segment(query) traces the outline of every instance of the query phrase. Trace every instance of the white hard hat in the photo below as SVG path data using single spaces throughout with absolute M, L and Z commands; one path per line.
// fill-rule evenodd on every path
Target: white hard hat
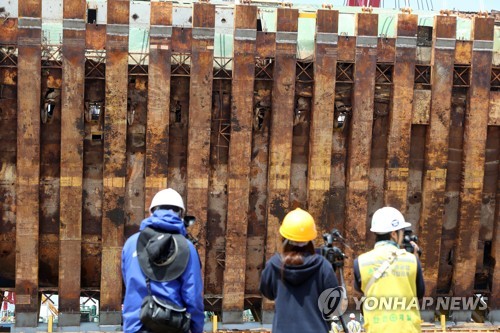
M 152 200 L 149 210 L 151 214 L 154 207 L 166 205 L 175 206 L 181 208 L 184 213 L 185 209 L 183 200 L 179 193 L 173 189 L 169 188 L 160 191 L 156 193 Z
M 355 319 L 356 317 L 354 313 L 351 313 L 349 316 L 350 319 Z
M 411 223 L 406 222 L 403 216 L 400 211 L 392 207 L 384 207 L 377 210 L 374 214 L 372 218 L 371 227 L 370 231 L 379 234 L 383 234 L 402 229 L 409 227 L 411 227 Z

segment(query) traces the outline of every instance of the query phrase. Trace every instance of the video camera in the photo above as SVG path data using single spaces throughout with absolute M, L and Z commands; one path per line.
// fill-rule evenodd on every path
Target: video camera
M 344 259 L 348 257 L 342 251 L 339 247 L 332 245 L 336 242 L 339 242 L 344 240 L 340 232 L 336 229 L 332 229 L 331 233 L 327 233 L 323 234 L 324 244 L 320 249 L 320 254 L 324 257 L 331 263 L 334 270 L 336 271 L 337 268 L 342 268 L 344 265 Z
M 418 242 L 418 238 L 415 234 L 414 236 L 411 229 L 405 229 L 404 232 L 403 245 L 406 251 L 415 254 L 415 249 L 411 242 L 413 242 L 417 243 Z M 419 257 L 422 253 L 421 249 L 420 248 L 417 253 L 418 253 Z
M 183 217 L 183 223 L 186 229 L 187 229 L 193 225 L 196 221 L 196 220 L 195 216 L 187 215 Z M 188 232 L 187 233 L 186 237 L 195 245 L 198 243 L 198 239 L 193 236 Z

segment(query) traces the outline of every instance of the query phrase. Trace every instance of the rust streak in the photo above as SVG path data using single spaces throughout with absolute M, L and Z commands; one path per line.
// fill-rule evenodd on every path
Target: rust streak
M 226 241 L 226 251 L 223 290 L 224 297 L 222 306 L 224 311 L 243 311 L 244 307 L 245 284 L 248 214 L 249 208 L 251 148 L 252 138 L 254 69 L 256 46 L 256 40 L 239 40 L 235 38 L 234 43 L 232 94 L 231 131 L 231 139 L 229 143 L 228 182 L 228 195 Z M 235 10 L 235 37 L 243 29 L 250 29 L 256 32 L 257 12 L 257 6 L 236 5 Z
M 485 151 L 486 147 L 490 85 L 489 75 L 493 56 L 492 51 L 472 50 L 471 76 L 468 106 L 466 110 L 463 150 L 462 182 L 460 192 L 458 223 L 458 233 L 453 275 L 453 286 L 454 294 L 458 296 L 467 296 L 473 294 L 476 262 L 476 253 L 478 249 L 478 245 L 484 173 Z M 473 22 L 473 39 L 477 41 L 484 40 L 493 41 L 494 31 L 494 18 L 484 18 L 474 17 Z
M 208 185 L 210 170 L 209 162 L 212 97 L 213 65 L 213 37 L 208 37 L 215 23 L 215 6 L 207 3 L 193 3 L 193 33 L 192 40 L 190 94 L 188 139 L 187 166 L 187 208 L 198 220 L 192 232 L 199 241 L 199 252 L 204 277 L 206 254 L 206 227 L 208 215 Z M 195 36 L 195 28 L 199 29 L 199 35 Z
M 430 122 L 426 135 L 426 144 L 421 215 L 419 223 L 419 235 L 422 240 L 422 247 L 435 250 L 424 252 L 421 258 L 424 268 L 426 284 L 426 294 L 435 295 L 438 278 L 439 260 L 439 250 L 441 246 L 444 201 L 446 186 L 446 179 L 448 155 L 448 145 L 450 121 L 454 53 L 453 49 L 436 48 L 446 38 L 454 38 L 456 29 L 456 17 L 436 16 L 434 21 L 433 52 L 433 64 Z
M 335 97 L 335 81 L 337 61 L 337 44 L 320 43 L 316 40 L 315 49 L 313 101 L 312 108 L 310 131 L 308 178 L 307 180 L 309 211 L 319 227 L 318 244 L 322 241 L 321 235 L 331 229 L 327 219 L 328 209 L 327 205 L 329 196 L 333 141 L 332 130 L 334 126 L 334 118 L 335 104 L 331 102 Z M 338 31 L 338 11 L 324 10 L 318 10 L 317 16 L 316 33 L 333 37 Z

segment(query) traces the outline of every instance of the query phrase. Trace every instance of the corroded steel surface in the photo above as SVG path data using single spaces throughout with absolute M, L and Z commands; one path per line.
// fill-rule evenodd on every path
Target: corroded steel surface
M 327 219 L 330 184 L 332 153 L 333 140 L 332 131 L 334 120 L 335 103 L 331 99 L 335 97 L 335 82 L 337 59 L 337 44 L 326 43 L 316 40 L 314 62 L 314 81 L 313 100 L 311 112 L 308 171 L 307 182 L 309 211 L 314 218 L 318 226 L 318 232 L 319 244 L 321 244 L 321 235 L 331 229 L 331 222 Z M 316 32 L 334 39 L 338 36 L 338 11 L 324 10 L 318 10 L 316 26 Z
M 0 24 L 0 29 L 1 43 L 4 44 L 16 44 L 17 42 L 18 26 L 17 21 L 18 23 L 18 19 L 12 18 L 8 18 L 6 19 L 1 21 Z
M 462 182 L 460 192 L 460 205 L 458 217 L 458 232 L 457 236 L 455 264 L 453 275 L 453 291 L 459 295 L 472 294 L 474 289 L 475 269 L 469 269 L 476 266 L 477 243 L 479 238 L 484 171 L 485 153 L 487 135 L 488 113 L 481 112 L 489 107 L 490 80 L 488 75 L 491 71 L 492 50 L 487 51 L 473 47 L 472 54 L 471 71 L 468 106 L 466 110 L 463 149 Z M 490 18 L 484 18 L 474 17 L 473 22 L 473 37 L 475 41 L 493 41 L 494 31 L 494 20 Z
M 212 103 L 213 51 L 213 37 L 206 39 L 206 35 L 210 36 L 215 23 L 215 6 L 207 3 L 193 3 L 193 33 L 192 40 L 189 109 L 189 117 L 187 161 L 187 205 L 190 210 L 190 214 L 196 216 L 197 222 L 193 229 L 193 234 L 200 242 L 199 253 L 203 271 L 206 269 L 205 263 L 206 251 L 206 229 L 208 218 L 208 192 L 210 169 L 209 155 L 210 151 L 210 135 Z
M 456 18 L 447 16 L 435 16 L 433 42 L 435 46 L 432 50 L 433 54 L 433 67 L 430 124 L 427 130 L 422 204 L 419 231 L 422 247 L 429 249 L 439 249 L 441 245 L 441 240 L 443 220 L 443 210 L 447 168 L 452 84 L 453 74 L 453 63 L 454 49 L 436 48 L 441 42 L 454 38 L 456 31 Z M 435 295 L 438 276 L 439 260 L 439 251 L 424 251 L 421 260 L 427 273 L 425 277 L 427 295 Z
M 353 91 L 352 119 L 350 124 L 354 130 L 349 133 L 349 150 L 347 162 L 347 180 L 345 230 L 345 235 L 350 241 L 352 248 L 345 251 L 349 257 L 354 257 L 365 251 L 366 225 L 368 210 L 368 192 L 371 150 L 376 67 L 378 14 L 356 14 L 357 30 L 357 37 Z M 346 261 L 345 277 L 349 282 L 353 279 L 352 261 Z M 348 294 L 352 295 L 352 284 L 347 284 Z
M 497 203 L 500 202 L 500 176 L 497 176 L 496 206 L 495 213 L 494 231 L 493 234 L 492 247 L 491 256 L 496 262 L 500 262 L 500 205 Z M 500 265 L 495 265 L 492 276 L 492 284 L 491 303 L 492 301 L 491 307 L 497 310 L 500 306 Z M 497 169 L 498 175 L 500 175 L 500 162 Z M 500 140 L 496 140 L 500 144 Z
M 145 215 L 149 214 L 149 206 L 154 195 L 157 191 L 167 187 L 169 139 L 170 97 L 171 48 L 171 37 L 152 36 L 150 44 L 148 75 L 148 99 L 146 133 L 146 146 L 144 206 Z M 151 25 L 164 26 L 172 26 L 172 4 L 167 2 L 151 2 Z
M 247 252 L 246 240 L 247 236 L 250 186 L 250 173 L 251 151 L 253 120 L 253 106 L 256 39 L 239 40 L 235 37 L 234 45 L 232 81 L 231 136 L 229 144 L 227 214 L 225 254 L 225 262 L 222 307 L 224 311 L 242 311 L 244 307 L 246 262 Z M 234 36 L 238 36 L 241 31 L 253 31 L 256 36 L 257 6 L 237 5 L 235 9 L 235 32 Z
M 40 158 L 40 116 L 41 64 L 41 26 L 33 28 L 19 28 L 18 33 L 18 64 L 17 81 L 18 87 L 17 122 L 16 217 L 16 277 L 15 281 L 16 303 L 16 312 L 26 315 L 16 317 L 27 326 L 36 326 L 38 319 L 37 312 L 38 308 L 39 256 L 39 220 Z M 41 1 L 27 1 L 19 3 L 19 17 L 41 19 Z
M 82 212 L 84 121 L 85 55 L 85 31 L 63 29 L 63 67 L 62 78 L 64 82 L 72 82 L 71 86 L 67 84 L 61 86 L 61 117 L 60 121 L 61 135 L 60 147 L 61 155 L 60 194 L 60 233 L 59 288 L 59 308 L 62 326 L 68 322 L 63 318 L 68 313 L 78 312 L 80 307 L 81 271 L 82 263 L 81 259 L 82 237 Z M 84 23 L 86 2 L 81 0 L 64 1 L 63 13 L 65 19 L 78 19 Z M 74 326 L 79 323 L 70 321 L 69 325 Z
M 418 19 L 416 15 L 411 15 L 399 14 L 397 32 L 399 37 L 410 37 L 414 40 L 414 44 L 402 47 L 396 47 L 396 60 L 394 66 L 393 75 L 392 110 L 389 114 L 389 127 L 387 149 L 387 155 L 385 173 L 385 183 L 384 204 L 399 209 L 403 214 L 406 210 L 407 187 L 409 171 L 409 162 L 411 131 L 413 91 L 415 67 L 416 47 L 416 38 Z
M 110 0 L 108 4 L 108 20 L 106 42 L 106 106 L 104 114 L 104 132 L 108 134 L 104 138 L 103 183 L 102 252 L 100 298 L 101 310 L 100 323 L 105 324 L 120 324 L 114 321 L 120 320 L 118 314 L 121 310 L 122 299 L 122 285 L 116 282 L 116 277 L 120 276 L 121 250 L 123 243 L 125 216 L 123 207 L 125 202 L 125 181 L 127 173 L 126 162 L 127 105 L 128 61 L 128 33 L 115 33 L 110 27 L 115 24 L 128 24 L 128 1 L 120 0 Z M 105 316 L 107 311 L 111 313 L 110 317 Z M 117 313 L 116 319 L 112 314 Z
M 277 16 L 276 55 L 273 77 L 274 81 L 272 99 L 271 128 L 269 146 L 268 192 L 267 211 L 267 235 L 265 253 L 267 259 L 271 257 L 280 247 L 278 228 L 289 208 L 290 172 L 291 167 L 294 106 L 296 51 L 296 34 L 298 27 L 298 10 L 283 8 L 278 8 Z M 272 304 L 264 301 L 263 308 L 268 311 L 272 308 Z M 288 37 L 291 42 L 285 42 L 280 39 L 281 34 Z

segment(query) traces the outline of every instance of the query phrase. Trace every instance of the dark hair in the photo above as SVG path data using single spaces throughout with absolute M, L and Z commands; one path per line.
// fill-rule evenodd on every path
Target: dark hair
M 315 253 L 314 245 L 311 240 L 305 246 L 299 247 L 301 246 L 292 245 L 288 242 L 285 243 L 283 247 L 281 276 L 284 277 L 284 270 L 285 266 L 296 266 L 300 265 L 304 263 L 304 259 L 306 255 L 311 255 Z
M 376 234 L 376 242 L 381 241 L 386 241 L 391 240 L 391 232 L 387 233 L 381 234 Z

